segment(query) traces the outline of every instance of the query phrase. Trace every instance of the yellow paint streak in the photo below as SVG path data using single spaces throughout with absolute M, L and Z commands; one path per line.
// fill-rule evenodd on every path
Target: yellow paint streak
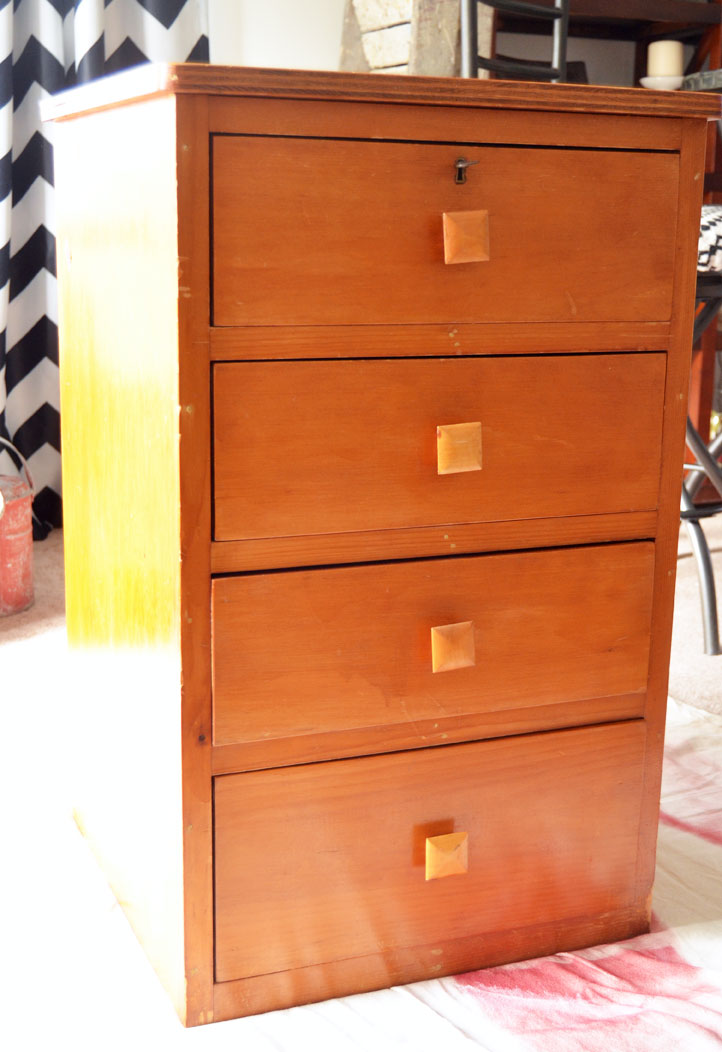
M 175 103 L 168 99 L 85 118 L 85 122 L 98 122 L 93 134 L 72 120 L 58 127 L 58 194 L 63 203 L 59 222 L 60 356 L 68 631 L 71 644 L 155 644 L 177 640 L 179 581 L 178 365 L 177 360 L 178 314 L 174 123 L 163 111 Z M 137 156 L 112 148 L 115 142 L 134 142 L 139 152 L 155 158 L 154 164 L 139 166 Z

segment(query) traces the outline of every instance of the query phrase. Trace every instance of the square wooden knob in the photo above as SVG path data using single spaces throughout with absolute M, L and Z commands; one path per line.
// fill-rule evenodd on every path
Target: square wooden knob
M 446 264 L 453 264 L 488 261 L 490 257 L 489 230 L 489 214 L 487 210 L 443 213 L 444 260 Z
M 427 881 L 453 875 L 462 874 L 468 872 L 468 832 L 458 832 L 426 838 L 426 864 L 425 877 Z
M 444 625 L 431 628 L 432 672 L 437 673 L 475 665 L 475 646 L 473 621 Z
M 442 425 L 437 426 L 437 474 L 447 474 L 482 470 L 482 431 L 481 422 L 476 422 Z

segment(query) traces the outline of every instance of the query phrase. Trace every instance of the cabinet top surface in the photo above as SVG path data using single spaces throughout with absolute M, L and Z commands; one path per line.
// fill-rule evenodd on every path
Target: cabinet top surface
M 58 120 L 142 99 L 165 95 L 199 95 L 237 97 L 265 97 L 330 101 L 360 101 L 435 106 L 450 106 L 568 112 L 605 113 L 715 120 L 722 115 L 721 97 L 717 94 L 648 91 L 644 89 L 527 82 L 348 73 L 225 66 L 187 63 L 139 66 L 69 90 L 48 99 L 42 106 L 43 120 Z

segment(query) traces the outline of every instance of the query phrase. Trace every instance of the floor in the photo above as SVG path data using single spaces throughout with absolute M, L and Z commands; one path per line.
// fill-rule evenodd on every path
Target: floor
M 669 694 L 677 700 L 722 715 L 722 656 L 712 657 L 704 655 L 698 580 L 696 565 L 683 527 L 680 538 L 675 599 L 675 611 L 670 668 Z M 718 595 L 718 614 L 722 636 L 722 516 L 706 521 L 703 528 L 713 557 Z

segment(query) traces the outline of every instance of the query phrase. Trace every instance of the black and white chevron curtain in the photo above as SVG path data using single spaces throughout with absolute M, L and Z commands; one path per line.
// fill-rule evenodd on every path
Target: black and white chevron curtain
M 54 213 L 52 131 L 40 123 L 39 104 L 42 99 L 66 87 L 146 61 L 209 61 L 206 0 L 0 0 L 0 435 L 10 439 L 28 461 L 35 485 L 34 530 L 37 538 L 61 523 L 60 438 Z M 0 474 L 15 474 L 19 466 L 11 454 L 0 451 Z

